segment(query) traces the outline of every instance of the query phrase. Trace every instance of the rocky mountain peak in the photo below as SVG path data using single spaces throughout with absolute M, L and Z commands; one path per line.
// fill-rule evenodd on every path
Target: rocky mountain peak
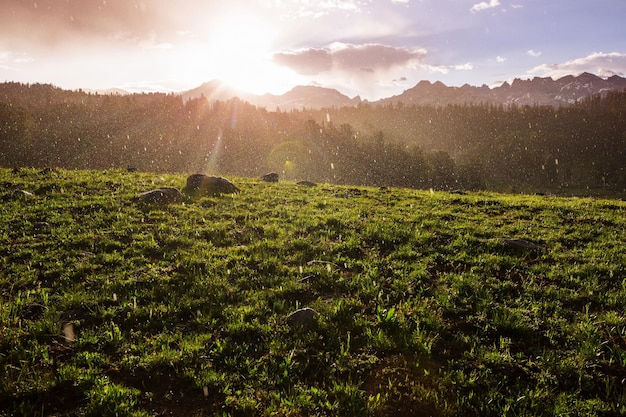
M 606 94 L 610 91 L 621 91 L 626 89 L 626 78 L 615 75 L 605 79 L 593 74 L 585 72 L 577 76 L 569 75 L 555 80 L 549 77 L 534 77 L 530 79 L 515 78 L 511 83 L 505 82 L 500 86 L 491 88 L 484 84 L 478 87 L 465 84 L 460 87 L 450 87 L 439 81 L 432 83 L 425 79 L 398 95 L 372 102 L 372 104 L 385 104 L 402 102 L 406 104 L 443 106 L 449 104 L 491 103 L 505 105 L 548 105 L 557 106 L 570 105 L 596 94 Z M 203 96 L 211 101 L 222 100 L 238 97 L 254 105 L 272 110 L 278 107 L 284 110 L 312 108 L 355 106 L 364 101 L 358 96 L 351 98 L 334 89 L 312 85 L 298 86 L 281 95 L 266 94 L 260 96 L 239 92 L 218 81 L 214 80 L 206 83 L 195 89 L 182 93 L 186 99 Z

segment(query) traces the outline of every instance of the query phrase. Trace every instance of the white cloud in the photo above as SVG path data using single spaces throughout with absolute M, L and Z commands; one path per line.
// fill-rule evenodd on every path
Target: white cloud
M 538 57 L 541 56 L 542 52 L 533 50 L 532 49 L 527 51 L 527 55 L 534 57 Z
M 322 8 L 329 9 L 347 10 L 354 11 L 360 11 L 362 4 L 362 2 L 357 0 L 328 0 L 318 3 Z
M 27 54 L 20 54 L 20 56 L 16 57 L 14 60 L 14 62 L 18 64 L 22 64 L 34 62 L 34 58 L 27 56 L 25 55 Z
M 427 71 L 428 73 L 447 74 L 449 73 L 449 68 L 445 66 L 439 65 L 429 65 L 425 64 L 420 66 L 421 69 Z
M 11 66 L 17 64 L 28 64 L 34 62 L 34 58 L 33 58 L 26 53 L 19 53 L 11 51 L 0 51 L 0 68 L 7 70 L 13 69 L 17 70 Z
M 473 5 L 470 10 L 472 13 L 478 12 L 492 8 L 494 8 L 501 5 L 500 1 L 498 0 L 490 0 L 489 3 L 485 2 L 484 1 Z
M 506 58 L 501 56 L 497 56 L 496 59 L 496 60 L 498 63 L 502 63 L 506 61 Z
M 557 79 L 567 75 L 577 75 L 584 72 L 592 73 L 602 77 L 607 77 L 615 75 L 626 76 L 626 54 L 615 52 L 609 53 L 595 52 L 585 57 L 576 59 L 557 64 L 544 64 L 533 68 L 526 73 L 531 76 L 533 75 Z
M 454 69 L 460 71 L 466 71 L 471 70 L 473 69 L 473 65 L 471 63 L 467 63 L 465 64 L 457 65 L 453 66 Z
M 369 3 L 363 0 L 327 0 L 318 2 L 307 0 L 294 0 L 296 1 L 284 2 L 278 2 L 277 6 L 287 9 L 287 13 L 283 17 L 291 18 L 295 17 L 300 18 L 304 17 L 313 18 L 319 18 L 327 15 L 335 11 L 361 12 L 363 6 Z

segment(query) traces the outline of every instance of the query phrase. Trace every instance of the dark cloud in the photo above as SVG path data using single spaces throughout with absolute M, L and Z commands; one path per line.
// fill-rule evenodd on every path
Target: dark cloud
M 277 64 L 288 67 L 300 74 L 307 75 L 313 75 L 331 70 L 333 65 L 333 57 L 329 50 L 311 48 L 296 52 L 278 53 L 274 55 L 274 60 Z
M 365 72 L 372 73 L 383 70 L 388 70 L 392 68 L 410 66 L 421 61 L 426 56 L 426 51 L 419 49 L 411 49 L 378 44 L 365 44 L 361 45 L 343 44 L 335 44 L 328 48 L 311 48 L 293 52 L 278 53 L 274 55 L 274 60 L 277 64 L 286 66 L 303 75 L 314 75 L 333 70 L 352 72 Z
M 361 69 L 366 68 L 373 70 L 388 69 L 395 67 L 405 66 L 421 60 L 426 54 L 424 50 L 413 50 L 378 44 L 366 44 L 364 45 L 343 45 L 333 53 L 333 60 L 336 66 L 342 69 L 351 70 L 357 68 Z

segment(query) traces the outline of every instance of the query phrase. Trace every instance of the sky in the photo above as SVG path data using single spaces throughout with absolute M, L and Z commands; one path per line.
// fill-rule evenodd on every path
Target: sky
M 47 83 L 66 89 L 100 90 L 119 88 L 132 92 L 147 91 L 183 91 L 213 80 L 219 80 L 246 92 L 282 94 L 297 85 L 316 85 L 336 89 L 347 95 L 373 100 L 398 94 L 423 80 L 440 81 L 449 86 L 474 85 L 498 86 L 515 78 L 560 77 L 588 72 L 604 77 L 615 75 L 626 77 L 626 0 L 255 0 L 0 0 L 0 82 Z

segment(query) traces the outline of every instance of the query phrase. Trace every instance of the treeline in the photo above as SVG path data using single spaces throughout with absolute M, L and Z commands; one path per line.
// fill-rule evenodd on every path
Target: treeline
M 278 172 L 283 178 L 361 185 L 377 185 L 446 189 L 492 189 L 508 191 L 543 191 L 591 189 L 601 188 L 621 192 L 626 188 L 626 92 L 610 93 L 567 107 L 507 107 L 488 105 L 453 105 L 442 107 L 396 105 L 376 106 L 365 103 L 358 106 L 317 110 L 267 111 L 237 99 L 211 103 L 204 97 L 187 101 L 173 94 L 100 95 L 62 90 L 49 85 L 0 83 L 0 165 L 7 167 L 29 166 L 98 169 L 134 167 L 140 170 L 159 172 L 206 172 L 226 175 L 259 176 L 270 171 Z

